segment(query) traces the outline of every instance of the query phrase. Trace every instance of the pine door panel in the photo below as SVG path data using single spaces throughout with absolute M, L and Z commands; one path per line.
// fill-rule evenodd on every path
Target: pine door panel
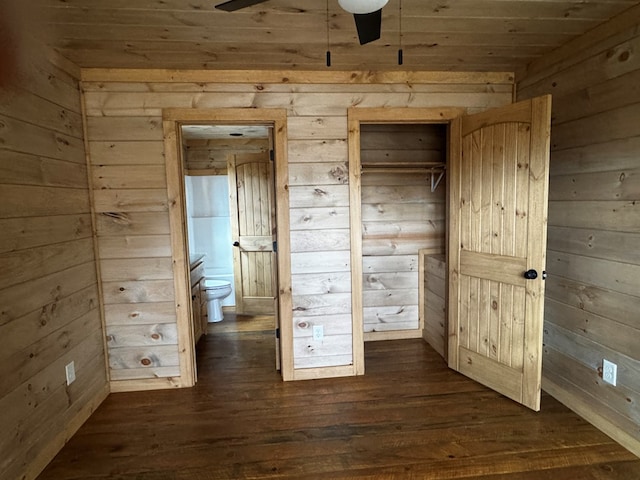
M 236 312 L 242 313 L 274 314 L 274 281 L 275 255 L 273 251 L 274 227 L 274 218 L 272 176 L 272 166 L 267 152 L 255 154 L 231 155 L 228 161 L 232 211 L 232 235 L 236 242 L 234 251 L 236 298 Z
M 455 120 L 452 125 L 452 157 L 450 163 L 450 232 L 449 255 L 450 302 L 449 307 L 449 361 L 451 367 L 472 378 L 535 410 L 539 410 L 544 289 L 543 272 L 545 264 L 550 116 L 550 97 L 542 97 Z M 538 278 L 529 281 L 523 274 L 530 269 L 537 270 Z

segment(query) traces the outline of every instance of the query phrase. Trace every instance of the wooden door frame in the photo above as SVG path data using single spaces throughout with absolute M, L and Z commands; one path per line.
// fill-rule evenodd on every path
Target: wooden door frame
M 181 151 L 181 125 L 186 124 L 255 125 L 268 125 L 273 127 L 275 159 L 275 191 L 278 250 L 277 258 L 278 280 L 277 290 L 279 310 L 281 362 L 281 373 L 284 380 L 292 380 L 294 367 L 291 280 L 290 230 L 288 182 L 287 135 L 287 113 L 285 109 L 228 108 L 224 109 L 176 109 L 163 109 L 164 145 L 171 241 L 179 356 L 181 380 L 180 386 L 195 386 L 197 376 L 194 337 L 191 327 L 191 302 L 189 284 L 189 264 L 186 222 L 186 207 L 184 187 L 184 168 Z
M 352 298 L 352 340 L 353 362 L 355 375 L 363 375 L 365 371 L 364 356 L 363 295 L 362 246 L 361 176 L 360 137 L 360 127 L 362 123 L 369 124 L 444 124 L 449 126 L 453 119 L 466 113 L 466 109 L 457 107 L 433 108 L 363 108 L 353 107 L 348 109 L 348 143 L 350 207 L 351 276 Z

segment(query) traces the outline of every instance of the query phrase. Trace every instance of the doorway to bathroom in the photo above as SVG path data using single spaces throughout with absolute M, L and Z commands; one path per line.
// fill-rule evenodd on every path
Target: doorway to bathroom
M 273 190 L 272 127 L 267 125 L 186 125 L 181 125 L 182 137 L 182 151 L 185 179 L 187 230 L 191 257 L 203 255 L 204 271 L 206 280 L 231 285 L 231 294 L 221 300 L 222 310 L 242 314 L 273 315 L 275 311 L 275 243 L 276 222 Z
M 198 329 L 193 326 L 207 309 L 205 302 L 193 302 L 193 281 L 190 274 L 195 256 L 204 259 L 201 288 L 196 288 L 196 294 L 208 295 L 206 282 L 218 281 L 233 286 L 233 292 L 222 300 L 222 307 L 235 322 L 239 316 L 250 318 L 254 315 L 271 316 L 274 320 L 272 327 L 276 353 L 276 366 L 287 380 L 291 374 L 293 361 L 290 345 L 291 329 L 278 327 L 291 309 L 290 288 L 282 288 L 281 283 L 290 279 L 289 254 L 288 231 L 279 232 L 277 225 L 289 225 L 286 156 L 286 111 L 273 109 L 218 109 L 214 110 L 168 109 L 164 112 L 165 147 L 170 213 L 179 342 L 186 350 L 185 370 L 196 380 L 195 344 L 198 338 Z

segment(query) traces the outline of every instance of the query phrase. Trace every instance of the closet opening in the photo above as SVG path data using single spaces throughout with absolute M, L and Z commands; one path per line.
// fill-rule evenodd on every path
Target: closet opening
M 360 347 L 364 356 L 364 342 L 372 341 L 423 338 L 445 358 L 446 352 L 446 265 L 445 260 L 447 233 L 447 172 L 449 120 L 462 113 L 459 109 L 444 110 L 413 109 L 352 109 L 350 117 L 350 142 L 352 258 L 352 284 L 354 332 L 359 328 L 361 335 L 354 343 L 354 353 Z M 358 372 L 364 373 L 364 364 Z

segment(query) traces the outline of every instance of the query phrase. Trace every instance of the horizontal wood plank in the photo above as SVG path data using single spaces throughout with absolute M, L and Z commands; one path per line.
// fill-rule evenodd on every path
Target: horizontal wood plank
M 142 303 L 108 304 L 104 306 L 105 314 L 105 324 L 109 326 L 112 325 L 131 325 L 171 323 L 174 322 L 176 317 L 175 306 L 172 302 L 157 302 L 153 303 Z
M 164 165 L 163 148 L 163 143 L 160 141 L 144 141 L 139 139 L 135 139 L 130 141 L 115 141 L 111 140 L 99 141 L 91 139 L 89 144 L 91 163 L 98 166 L 115 165 Z
M 0 230 L 3 234 L 0 238 L 0 252 L 4 253 L 19 250 L 24 250 L 47 245 L 51 243 L 61 243 L 91 236 L 91 220 L 89 214 L 76 214 L 74 215 L 40 216 L 5 219 L 0 219 Z

